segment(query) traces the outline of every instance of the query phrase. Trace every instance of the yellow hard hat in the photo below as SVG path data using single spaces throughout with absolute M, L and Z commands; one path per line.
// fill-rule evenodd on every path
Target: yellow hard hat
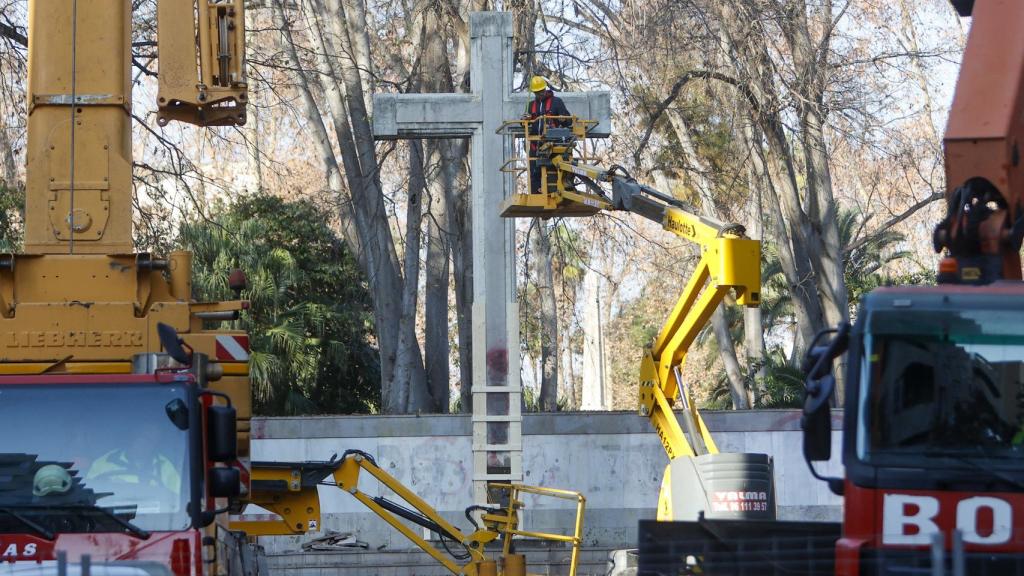
M 548 89 L 548 83 L 543 77 L 539 76 L 533 76 L 530 82 L 530 92 L 537 92 Z

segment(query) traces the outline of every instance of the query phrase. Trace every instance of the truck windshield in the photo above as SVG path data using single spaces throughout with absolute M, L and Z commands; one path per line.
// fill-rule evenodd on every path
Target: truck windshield
M 174 384 L 68 384 L 0 385 L 0 533 L 28 533 L 26 519 L 35 523 L 37 532 L 121 532 L 126 530 L 181 530 L 189 527 L 188 406 L 187 388 Z
M 973 465 L 964 459 L 984 458 L 988 466 L 1017 467 L 1024 465 L 1024 312 L 970 309 L 966 310 L 926 310 L 876 311 L 867 319 L 859 401 L 858 456 L 881 464 L 929 467 L 928 460 L 959 459 L 964 465 Z M 935 462 L 935 467 L 949 466 L 949 462 Z

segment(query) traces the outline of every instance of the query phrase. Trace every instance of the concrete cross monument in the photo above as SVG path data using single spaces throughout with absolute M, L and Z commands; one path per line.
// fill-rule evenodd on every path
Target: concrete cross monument
M 519 119 L 533 94 L 513 92 L 512 14 L 500 12 L 470 13 L 471 61 L 471 94 L 374 94 L 373 128 L 376 139 L 433 138 L 471 138 L 471 211 L 473 266 L 472 340 L 473 344 L 473 393 L 472 436 L 474 501 L 487 501 L 487 482 L 522 482 L 521 402 L 519 318 L 515 294 L 515 264 L 514 221 L 499 217 L 501 200 L 513 192 L 511 180 L 501 171 L 506 151 L 511 149 L 499 130 L 505 120 Z M 610 128 L 610 94 L 606 92 L 559 93 L 572 114 L 599 122 L 590 135 L 607 138 Z

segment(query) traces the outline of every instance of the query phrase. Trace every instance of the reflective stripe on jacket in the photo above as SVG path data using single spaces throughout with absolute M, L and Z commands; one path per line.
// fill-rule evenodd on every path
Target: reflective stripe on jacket
M 542 121 L 538 117 L 547 115 L 560 116 L 570 116 L 569 112 L 561 98 L 556 97 L 553 92 L 549 90 L 544 98 L 538 101 L 536 98 L 530 101 L 527 108 L 527 115 L 532 119 L 538 119 L 529 125 L 529 134 L 536 135 L 541 133 L 543 128 Z M 572 123 L 568 119 L 562 120 L 554 120 L 548 119 L 548 126 L 567 126 Z M 530 147 L 532 152 L 536 151 L 537 144 L 534 140 Z

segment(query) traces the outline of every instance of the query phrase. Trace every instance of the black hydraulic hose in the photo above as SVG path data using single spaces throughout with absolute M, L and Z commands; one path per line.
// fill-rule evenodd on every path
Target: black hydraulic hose
M 342 454 L 341 461 L 344 461 L 348 456 L 353 455 L 358 455 L 362 457 L 371 463 L 375 466 L 378 466 L 373 456 L 368 453 L 361 450 L 355 449 L 349 449 Z
M 614 164 L 609 167 L 608 174 L 612 176 L 616 175 L 617 173 L 620 174 L 626 178 L 631 180 L 633 179 L 629 172 L 622 166 L 617 164 Z
M 465 560 L 471 557 L 470 553 L 458 554 L 449 549 L 448 540 L 461 544 L 458 538 L 445 529 L 438 523 L 418 511 L 379 496 L 371 499 L 377 504 L 386 510 L 417 525 L 437 533 L 440 537 L 441 543 L 447 553 L 457 560 Z M 357 449 L 350 449 L 343 452 L 340 462 L 352 455 L 359 455 L 374 465 L 378 466 L 372 455 Z M 476 524 L 469 515 L 469 508 L 465 514 L 475 526 Z
M 576 178 L 584 184 L 591 193 L 604 199 L 608 201 L 605 191 L 597 184 L 591 179 L 587 177 L 579 175 L 576 175 Z
M 447 540 L 442 533 L 440 536 L 440 541 L 443 547 L 448 554 L 457 560 L 461 561 L 471 558 L 471 553 L 458 554 L 454 552 L 448 547 Z
M 385 509 L 409 521 L 422 527 L 437 533 L 440 537 L 441 544 L 449 555 L 458 560 L 465 560 L 471 557 L 470 553 L 458 554 L 452 551 L 448 546 L 447 539 L 456 543 L 460 543 L 458 538 L 446 530 L 437 523 L 419 512 L 406 507 L 382 497 L 374 497 L 373 501 Z
M 496 508 L 479 505 L 471 505 L 465 509 L 465 515 L 469 522 L 473 525 L 475 529 L 481 529 L 481 527 L 474 517 L 472 516 L 472 512 L 479 511 L 486 513 L 491 513 L 500 512 L 501 508 Z

